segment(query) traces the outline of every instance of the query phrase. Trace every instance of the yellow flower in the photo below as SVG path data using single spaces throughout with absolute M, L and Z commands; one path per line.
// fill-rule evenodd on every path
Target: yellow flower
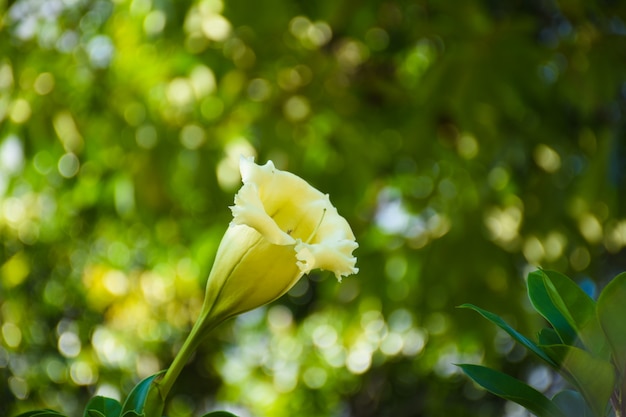
M 251 158 L 241 158 L 240 167 L 243 185 L 235 197 L 235 205 L 231 207 L 233 219 L 221 242 L 207 283 L 206 294 L 201 314 L 167 372 L 156 384 L 160 398 L 166 398 L 186 362 L 210 330 L 226 319 L 268 303 L 278 298 L 292 288 L 302 275 L 314 269 L 322 269 L 332 271 L 339 281 L 344 276 L 357 273 L 356 259 L 351 252 L 358 247 L 350 226 L 330 202 L 328 195 L 323 194 L 295 175 L 276 169 L 270 160 L 263 166 L 256 165 Z
M 262 166 L 256 165 L 251 158 L 242 158 L 240 164 L 243 185 L 235 197 L 235 205 L 231 207 L 233 219 L 221 242 L 208 280 L 204 305 L 201 317 L 210 317 L 209 321 L 215 323 L 273 301 L 291 289 L 302 275 L 316 269 L 332 271 L 339 281 L 344 276 L 357 273 L 356 259 L 351 252 L 358 247 L 352 231 L 346 220 L 338 214 L 336 209 L 330 202 L 328 195 L 322 193 L 294 174 L 276 169 L 271 161 Z

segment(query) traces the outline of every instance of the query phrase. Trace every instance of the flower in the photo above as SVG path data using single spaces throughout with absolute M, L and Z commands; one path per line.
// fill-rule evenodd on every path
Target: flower
M 231 207 L 233 219 L 221 242 L 208 280 L 204 305 L 201 317 L 210 317 L 210 322 L 217 322 L 268 303 L 278 298 L 292 288 L 302 275 L 316 269 L 332 271 L 339 281 L 345 276 L 357 273 L 356 259 L 351 252 L 358 247 L 350 226 L 331 203 L 328 196 L 322 193 L 294 174 L 276 169 L 271 161 L 262 166 L 255 164 L 252 158 L 241 158 L 240 163 L 243 185 L 235 197 L 235 205 Z
M 337 213 L 328 196 L 315 189 L 302 179 L 290 173 L 276 169 L 271 161 L 262 166 L 256 165 L 251 158 L 239 159 L 243 185 L 235 197 L 235 205 L 231 207 L 233 219 L 221 241 L 207 284 L 205 300 L 199 317 L 170 367 L 161 379 L 155 382 L 161 398 L 166 398 L 183 367 L 210 330 L 228 318 L 271 302 L 287 292 L 303 275 L 314 269 L 322 269 L 332 271 L 339 281 L 344 276 L 357 273 L 356 259 L 351 252 L 358 247 L 352 231 L 346 220 Z

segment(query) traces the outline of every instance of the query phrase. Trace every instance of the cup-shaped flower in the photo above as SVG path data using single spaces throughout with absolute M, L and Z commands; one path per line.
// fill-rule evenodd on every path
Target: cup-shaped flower
M 235 205 L 231 207 L 233 219 L 221 241 L 207 284 L 204 303 L 199 317 L 182 347 L 162 379 L 156 382 L 160 395 L 165 399 L 186 362 L 210 330 L 226 319 L 268 303 L 278 298 L 292 288 L 302 275 L 314 269 L 331 270 L 340 281 L 343 276 L 357 273 L 356 259 L 351 253 L 358 247 L 353 233 L 346 220 L 338 214 L 328 197 L 294 174 L 276 169 L 271 161 L 262 166 L 256 165 L 251 158 L 240 158 L 240 168 L 243 185 L 235 197 Z
M 339 281 L 342 277 L 359 272 L 355 265 L 356 259 L 351 252 L 358 247 L 350 226 L 330 202 L 328 195 L 322 193 L 294 174 L 276 169 L 271 161 L 262 166 L 255 164 L 252 158 L 243 158 L 239 161 L 243 185 L 235 197 L 235 205 L 231 207 L 233 219 L 220 244 L 207 284 L 205 300 L 201 317 L 206 317 L 209 322 L 220 322 L 229 317 L 245 312 L 273 301 L 291 289 L 302 275 L 316 269 L 332 271 Z

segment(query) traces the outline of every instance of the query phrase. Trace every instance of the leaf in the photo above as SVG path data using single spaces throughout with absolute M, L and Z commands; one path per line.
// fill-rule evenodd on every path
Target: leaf
M 551 358 L 535 343 L 514 329 L 500 317 L 497 315 L 471 304 L 464 304 L 459 306 L 459 308 L 468 308 L 474 310 L 505 331 L 518 342 L 541 358 L 553 367 L 558 367 L 558 364 Z
M 543 274 L 542 278 L 548 294 L 555 306 L 572 327 L 575 331 L 586 348 L 596 356 L 600 358 L 608 358 L 608 348 L 606 340 L 596 316 L 596 304 L 587 294 L 587 293 L 568 277 L 555 271 L 543 270 Z
M 579 392 L 571 390 L 564 390 L 555 395 L 552 400 L 563 412 L 563 413 L 569 417 L 592 417 L 593 415 L 588 405 L 585 401 L 584 398 Z
M 560 344 L 563 342 L 558 335 L 553 329 L 549 328 L 542 328 L 538 334 L 538 339 L 539 345 L 547 345 Z
M 226 411 L 215 411 L 203 415 L 202 417 L 238 417 L 236 415 Z
M 553 402 L 538 391 L 524 383 L 504 373 L 479 365 L 461 364 L 459 365 L 465 374 L 488 391 L 498 396 L 507 400 L 512 401 L 524 407 L 538 417 L 566 417 L 561 411 Z
M 594 416 L 600 417 L 605 416 L 608 403 L 614 388 L 615 380 L 614 369 L 610 362 L 593 357 L 590 353 L 580 348 L 564 345 L 552 345 L 550 346 L 542 346 L 544 350 L 557 360 L 561 365 L 561 372 L 578 390 L 582 394 L 593 413 Z
M 553 327 L 561 339 L 565 344 L 571 345 L 575 342 L 577 335 L 575 330 L 554 303 L 548 292 L 544 279 L 545 273 L 539 270 L 530 273 L 527 280 L 528 288 L 528 295 L 531 302 L 536 311 L 540 313 Z
M 597 312 L 599 321 L 602 329 L 607 339 L 612 352 L 613 358 L 621 375 L 626 375 L 626 320 L 624 319 L 626 316 L 626 273 L 621 273 L 608 283 L 599 296 L 597 304 Z
M 162 375 L 166 371 L 162 371 L 144 379 L 134 387 L 124 403 L 120 415 L 123 417 L 152 417 L 161 416 L 164 406 L 164 399 L 161 394 L 158 385 L 153 382 Z
M 573 281 L 568 277 L 558 272 L 549 270 L 536 271 L 542 274 L 544 280 L 548 280 L 549 285 L 545 286 L 549 294 L 559 296 L 552 299 L 558 309 L 560 309 L 566 319 L 573 325 L 583 327 L 595 314 L 595 302 Z
M 122 409 L 121 405 L 118 401 L 114 399 L 101 396 L 94 396 L 88 403 L 85 409 L 84 417 L 119 417 Z
M 56 411 L 48 409 L 43 409 L 39 410 L 36 410 L 23 413 L 16 416 L 14 417 L 68 417 L 64 414 L 62 414 Z

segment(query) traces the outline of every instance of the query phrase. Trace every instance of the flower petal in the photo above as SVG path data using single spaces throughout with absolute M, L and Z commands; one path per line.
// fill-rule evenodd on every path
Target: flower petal
M 291 236 L 280 229 L 276 223 L 267 213 L 260 198 L 257 186 L 253 183 L 248 183 L 243 185 L 235 197 L 235 205 L 230 207 L 233 214 L 233 218 L 232 222 L 237 225 L 246 225 L 255 229 L 270 242 L 277 245 L 290 245 L 296 242 Z
M 337 210 L 331 203 L 327 194 L 323 195 L 325 214 L 323 220 L 319 225 L 315 236 L 312 241 L 306 243 L 320 243 L 335 240 L 339 241 L 345 239 L 354 241 L 355 237 L 349 225 L 345 219 L 338 214 Z
M 355 267 L 356 259 L 351 252 L 359 246 L 354 240 L 342 239 L 344 240 L 329 241 L 321 243 L 311 244 L 300 242 L 295 246 L 297 262 L 298 266 L 303 273 L 307 273 L 316 268 L 332 271 L 340 282 L 342 277 L 352 274 L 356 274 L 359 269 Z
M 259 196 L 267 213 L 274 213 L 284 209 L 285 204 L 300 207 L 314 201 L 327 198 L 323 193 L 311 186 L 308 182 L 294 174 L 289 172 L 276 169 L 272 161 L 267 161 L 266 165 L 259 165 L 255 164 L 253 158 L 244 158 L 242 157 L 240 161 L 240 170 L 244 184 L 254 183 L 257 187 Z
M 258 183 L 262 183 L 271 180 L 272 175 L 276 172 L 276 168 L 271 160 L 268 160 L 265 165 L 257 165 L 254 161 L 254 157 L 248 157 L 240 156 L 240 171 L 243 183 L 246 184 L 251 182 Z
M 273 245 L 252 227 L 230 224 L 221 242 L 216 255 L 216 261 L 213 266 L 207 283 L 205 300 L 202 315 L 211 316 L 211 320 L 220 321 L 270 302 L 287 292 L 303 274 L 295 263 L 295 252 L 292 245 Z

